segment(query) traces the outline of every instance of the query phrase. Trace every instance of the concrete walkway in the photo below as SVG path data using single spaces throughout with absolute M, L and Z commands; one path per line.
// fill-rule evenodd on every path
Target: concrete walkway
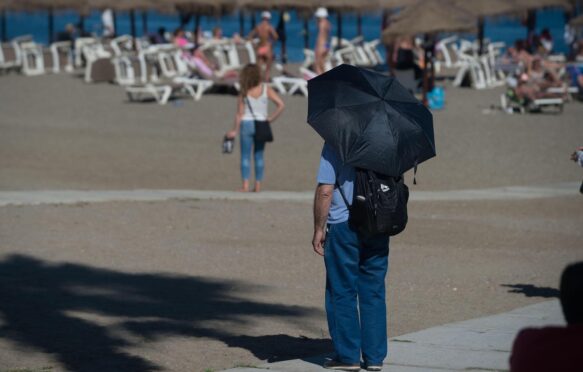
M 506 371 L 510 368 L 508 362 L 513 341 L 518 331 L 526 327 L 537 327 L 549 325 L 562 325 L 564 322 L 559 302 L 554 300 L 517 309 L 506 313 L 439 326 L 389 339 L 389 356 L 382 371 L 409 372 L 452 371 Z M 267 370 L 274 372 L 318 372 L 329 371 L 321 367 L 327 355 L 303 360 L 292 360 L 262 365 L 255 368 L 241 368 L 229 369 L 228 372 L 259 372 Z
M 49 190 L 45 191 L 0 191 L 0 206 L 17 205 L 62 204 L 89 203 L 115 201 L 161 201 L 177 199 L 214 200 L 272 201 L 288 201 L 311 202 L 313 198 L 313 191 L 299 192 L 287 192 L 269 191 L 258 193 L 243 193 L 228 191 L 180 190 L 122 190 L 116 191 L 104 190 L 100 191 Z M 551 185 L 522 187 L 518 186 L 470 190 L 432 191 L 415 191 L 412 186 L 411 201 L 455 201 L 532 199 L 578 195 L 579 182 L 570 182 Z

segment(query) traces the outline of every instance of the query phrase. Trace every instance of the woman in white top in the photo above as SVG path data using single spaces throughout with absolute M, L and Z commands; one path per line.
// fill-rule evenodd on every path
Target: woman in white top
M 274 90 L 261 82 L 261 73 L 259 67 L 254 64 L 249 64 L 243 68 L 240 74 L 240 92 L 237 102 L 238 106 L 235 118 L 235 125 L 233 130 L 227 132 L 227 137 L 234 139 L 239 131 L 240 133 L 242 187 L 241 191 L 246 192 L 250 191 L 249 182 L 251 170 L 251 152 L 254 156 L 255 180 L 254 192 L 259 192 L 261 189 L 261 182 L 263 179 L 264 163 L 263 156 L 265 143 L 254 141 L 255 127 L 254 120 L 266 120 L 271 123 L 277 119 L 283 111 L 285 106 L 282 100 Z M 270 100 L 276 105 L 276 109 L 270 116 L 268 112 L 268 104 Z

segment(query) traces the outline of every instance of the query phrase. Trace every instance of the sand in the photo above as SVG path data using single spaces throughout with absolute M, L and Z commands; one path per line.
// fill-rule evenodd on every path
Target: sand
M 20 368 L 85 371 L 204 371 L 314 355 L 330 350 L 323 307 L 324 272 L 321 258 L 311 252 L 311 205 L 304 202 L 264 202 L 182 200 L 161 202 L 113 202 L 69 205 L 7 206 L 0 209 L 0 369 Z M 233 190 L 239 186 L 238 156 L 220 154 L 221 135 L 232 123 L 234 96 L 208 95 L 199 102 L 185 100 L 162 107 L 154 103 L 129 104 L 119 86 L 87 85 L 70 76 L 23 77 L 10 75 L 0 77 L 0 190 L 189 189 Z M 410 202 L 410 224 L 405 232 L 392 240 L 388 282 L 389 334 L 394 336 L 437 325 L 505 311 L 556 296 L 560 273 L 566 264 L 583 259 L 582 198 L 575 189 L 572 196 L 519 201 Z M 569 152 L 581 143 L 583 104 L 570 103 L 561 115 L 511 115 L 481 112 L 496 103 L 501 90 L 476 91 L 448 88 L 448 109 L 435 114 L 438 157 L 422 165 L 415 190 L 449 190 L 515 185 L 538 185 L 581 180 L 581 169 L 568 160 Z M 305 123 L 307 101 L 301 97 L 286 97 L 287 112 L 275 125 L 276 142 L 268 147 L 265 187 L 272 190 L 312 190 L 321 141 Z
M 240 177 L 238 155 L 223 155 L 220 150 L 223 134 L 234 124 L 235 97 L 227 95 L 206 95 L 199 103 L 188 99 L 163 106 L 151 103 L 128 103 L 123 90 L 115 85 L 87 85 L 73 76 L 42 76 L 31 78 L 10 75 L 2 77 L 0 87 L 0 171 L 0 189 L 188 189 L 234 190 L 239 187 Z M 447 109 L 435 114 L 435 131 L 438 156 L 420 167 L 418 188 L 424 190 L 480 188 L 499 186 L 540 184 L 579 180 L 582 171 L 568 161 L 569 154 L 580 142 L 583 135 L 583 105 L 576 103 L 566 105 L 564 114 L 522 115 L 508 115 L 499 111 L 483 115 L 483 110 L 499 103 L 500 89 L 478 91 L 448 87 L 447 92 Z M 302 96 L 286 97 L 286 111 L 281 119 L 274 124 L 275 142 L 267 146 L 265 188 L 273 190 L 311 190 L 314 186 L 315 173 L 322 142 L 318 135 L 306 124 L 307 100 Z

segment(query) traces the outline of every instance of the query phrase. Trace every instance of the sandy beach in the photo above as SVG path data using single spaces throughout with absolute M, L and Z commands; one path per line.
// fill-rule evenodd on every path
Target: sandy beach
M 186 99 L 163 106 L 151 103 L 128 103 L 123 90 L 116 85 L 87 85 L 73 76 L 40 76 L 27 79 L 16 75 L 2 76 L 0 91 L 1 132 L 0 145 L 0 189 L 9 190 L 51 189 L 199 189 L 234 190 L 239 187 L 238 143 L 235 155 L 223 155 L 220 151 L 222 136 L 233 125 L 236 97 L 227 95 L 208 95 L 198 102 Z M 438 156 L 420 167 L 418 190 L 443 190 L 492 187 L 497 186 L 544 184 L 579 180 L 582 172 L 568 160 L 571 151 L 581 143 L 583 106 L 579 103 L 567 104 L 563 114 L 508 115 L 500 111 L 484 114 L 493 105 L 498 105 L 502 89 L 479 91 L 448 87 L 447 92 L 447 110 L 435 113 L 435 133 Z M 265 188 L 269 190 L 313 190 L 322 140 L 306 123 L 307 101 L 303 96 L 286 97 L 286 113 L 274 124 L 275 142 L 267 146 Z
M 323 305 L 324 275 L 322 260 L 311 251 L 311 203 L 188 200 L 153 202 L 118 202 L 6 206 L 0 209 L 0 370 L 49 368 L 53 371 L 207 371 L 315 355 L 330 351 Z M 234 190 L 239 187 L 238 153 L 224 156 L 219 149 L 224 132 L 232 126 L 236 97 L 227 95 L 206 95 L 198 103 L 185 98 L 162 107 L 154 103 L 128 103 L 121 88 L 111 85 L 87 85 L 73 76 L 44 76 L 29 78 L 9 74 L 0 78 L 0 191 L 29 190 L 123 190 L 146 189 Z M 566 264 L 583 259 L 582 198 L 575 186 L 572 195 L 528 200 L 411 201 L 408 230 L 392 240 L 388 278 L 389 334 L 394 336 L 450 322 L 502 312 L 557 296 L 559 275 Z M 438 157 L 420 166 L 417 186 L 410 185 L 411 191 L 465 190 L 509 186 L 538 186 L 581 181 L 582 170 L 567 158 L 572 150 L 583 143 L 583 103 L 569 103 L 562 114 L 508 115 L 491 107 L 499 104 L 500 89 L 480 91 L 447 87 L 447 109 L 434 113 Z M 266 150 L 265 190 L 312 191 L 322 141 L 306 123 L 307 100 L 301 96 L 285 97 L 286 113 L 274 124 L 276 140 Z

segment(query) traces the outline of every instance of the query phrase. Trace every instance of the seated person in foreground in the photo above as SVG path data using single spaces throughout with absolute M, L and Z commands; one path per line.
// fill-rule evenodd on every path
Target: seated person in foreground
M 579 262 L 567 267 L 562 274 L 560 289 L 560 299 L 567 326 L 563 327 L 558 326 L 539 328 L 531 328 L 522 330 L 515 339 L 510 360 L 510 372 L 541 372 L 545 371 L 578 372 L 583 371 L 583 262 Z

